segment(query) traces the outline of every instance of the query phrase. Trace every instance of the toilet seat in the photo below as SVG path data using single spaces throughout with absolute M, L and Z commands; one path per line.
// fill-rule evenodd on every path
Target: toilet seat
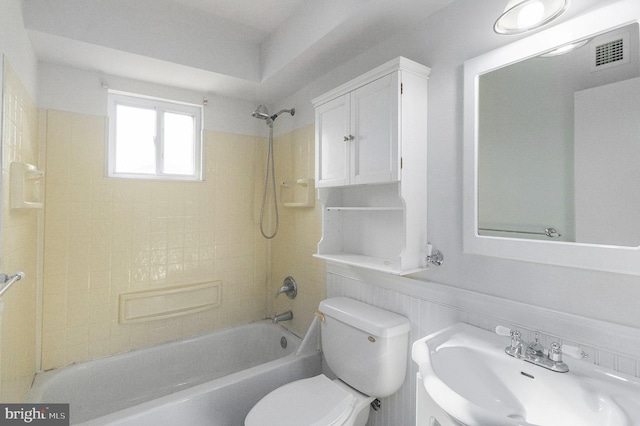
M 351 414 L 358 399 L 354 395 L 322 374 L 318 376 L 289 383 L 269 393 L 252 408 L 245 420 L 245 426 L 332 426 L 342 424 Z

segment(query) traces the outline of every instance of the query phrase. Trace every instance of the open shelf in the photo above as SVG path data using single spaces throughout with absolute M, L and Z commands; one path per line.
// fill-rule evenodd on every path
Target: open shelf
M 315 254 L 312 256 L 322 259 L 346 265 L 359 267 L 395 275 L 406 275 L 426 270 L 428 267 L 403 270 L 398 261 L 392 261 L 387 259 L 357 254 L 341 253 L 336 254 Z
M 318 246 L 317 258 L 346 265 L 355 266 L 395 275 L 406 275 L 426 270 L 426 238 L 421 237 L 420 242 L 424 241 L 424 251 L 421 245 L 411 243 L 415 250 L 407 251 L 407 242 L 420 233 L 408 234 L 409 229 L 419 229 L 427 215 L 423 208 L 413 208 L 415 201 L 411 196 L 408 201 L 403 195 L 401 182 L 389 183 L 329 188 L 319 188 L 319 199 L 323 206 L 323 236 Z M 407 215 L 407 201 L 410 209 Z
M 383 211 L 402 211 L 404 207 L 326 207 L 327 212 L 328 211 Z

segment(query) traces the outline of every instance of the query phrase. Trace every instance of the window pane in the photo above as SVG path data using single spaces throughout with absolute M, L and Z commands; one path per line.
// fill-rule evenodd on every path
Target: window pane
M 163 173 L 169 174 L 186 175 L 192 175 L 195 173 L 194 132 L 194 118 L 189 115 L 166 112 L 164 114 L 164 156 Z
M 117 105 L 116 138 L 117 143 L 116 148 L 116 162 L 115 171 L 121 173 L 156 174 L 155 153 L 156 114 L 155 110 L 123 105 Z
M 109 106 L 110 128 L 109 137 L 108 176 L 113 177 L 140 179 L 195 181 L 202 181 L 201 129 L 202 109 L 198 106 L 178 103 L 157 99 L 109 93 Z

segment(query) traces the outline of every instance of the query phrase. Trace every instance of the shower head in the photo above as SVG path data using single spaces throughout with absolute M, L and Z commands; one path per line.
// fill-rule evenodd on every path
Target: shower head
M 278 116 L 283 113 L 288 113 L 295 116 L 295 108 L 287 109 L 282 109 L 277 114 L 269 115 L 267 107 L 263 105 L 259 105 L 256 109 L 252 114 L 253 117 L 267 121 L 267 124 L 270 128 L 273 124 L 273 123 Z
M 255 118 L 266 120 L 270 118 L 267 107 L 263 105 L 259 105 L 256 109 L 251 115 Z

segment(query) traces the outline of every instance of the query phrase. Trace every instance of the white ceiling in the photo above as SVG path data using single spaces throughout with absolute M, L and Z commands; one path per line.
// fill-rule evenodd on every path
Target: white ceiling
M 25 25 L 40 61 L 60 64 L 113 76 L 124 77 L 241 99 L 264 102 L 277 102 L 343 63 L 394 34 L 414 25 L 454 0 L 106 0 L 22 0 Z
M 283 24 L 294 12 L 299 7 L 304 3 L 304 0 L 242 0 L 238 1 L 220 0 L 174 0 L 175 3 L 185 8 L 192 8 L 205 14 L 215 16 L 256 29 L 262 32 L 262 38 L 264 38 Z

